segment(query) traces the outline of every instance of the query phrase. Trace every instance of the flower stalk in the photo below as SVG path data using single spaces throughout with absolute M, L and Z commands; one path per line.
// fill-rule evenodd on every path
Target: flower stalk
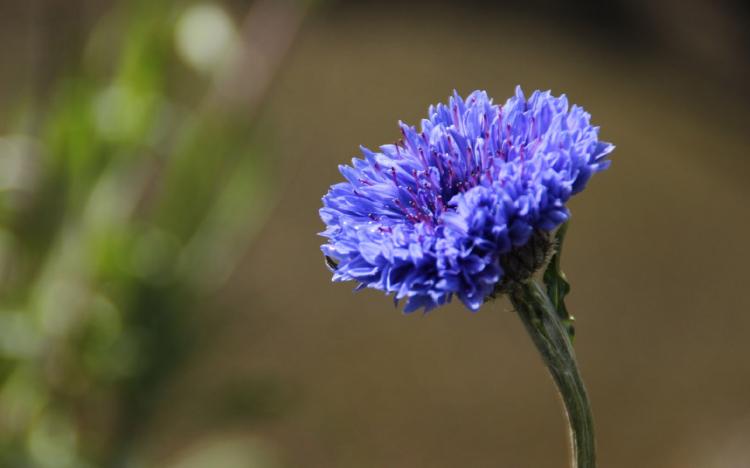
M 569 426 L 572 449 L 572 468 L 595 468 L 595 448 L 593 418 L 587 392 L 578 369 L 569 331 L 544 289 L 536 280 L 530 279 L 524 282 L 516 284 L 508 296 L 554 380 L 563 402 Z

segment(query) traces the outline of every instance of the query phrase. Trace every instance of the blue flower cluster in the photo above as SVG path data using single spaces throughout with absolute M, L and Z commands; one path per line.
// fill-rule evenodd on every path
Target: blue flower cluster
M 432 106 L 420 129 L 400 123 L 402 138 L 395 144 L 381 146 L 377 153 L 362 147 L 364 159 L 352 159 L 352 166 L 339 166 L 346 182 L 333 185 L 324 197 L 320 216 L 325 224 L 323 253 L 334 261 L 333 281 L 355 280 L 359 288 L 370 287 L 394 294 L 395 301 L 406 299 L 405 313 L 422 308 L 426 311 L 450 301 L 455 294 L 471 311 L 477 311 L 504 277 L 501 257 L 524 246 L 535 232 L 552 231 L 571 216 L 565 203 L 574 194 L 583 190 L 590 177 L 610 165 L 606 157 L 615 146 L 598 140 L 598 128 L 590 125 L 590 115 L 576 105 L 569 107 L 566 97 L 535 91 L 527 100 L 520 88 L 503 106 L 495 105 L 484 91 L 475 91 L 464 100 L 456 92 L 446 105 Z

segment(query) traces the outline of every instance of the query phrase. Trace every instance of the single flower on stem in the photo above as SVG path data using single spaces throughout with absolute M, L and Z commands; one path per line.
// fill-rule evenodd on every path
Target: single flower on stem
M 518 86 L 515 94 L 500 107 L 482 91 L 474 91 L 465 100 L 455 93 L 448 103 L 431 106 L 419 129 L 400 122 L 401 137 L 395 144 L 383 145 L 376 152 L 362 147 L 363 157 L 339 168 L 346 181 L 333 185 L 324 197 L 320 215 L 327 229 L 321 234 L 329 240 L 322 247 L 334 281 L 356 281 L 358 288 L 374 288 L 393 295 L 395 303 L 405 300 L 404 312 L 422 309 L 426 312 L 457 297 L 469 310 L 476 311 L 491 298 L 507 293 L 559 387 L 571 425 L 575 467 L 588 468 L 595 467 L 593 432 L 588 399 L 576 365 L 572 345 L 572 321 L 562 301 L 569 288 L 560 270 L 559 256 L 564 230 L 560 228 L 571 216 L 566 204 L 571 196 L 583 190 L 592 175 L 609 167 L 612 144 L 598 140 L 598 128 L 590 124 L 590 115 L 577 105 L 569 106 L 566 96 L 555 97 L 549 92 L 534 91 L 528 100 Z M 532 278 L 547 263 L 544 288 Z

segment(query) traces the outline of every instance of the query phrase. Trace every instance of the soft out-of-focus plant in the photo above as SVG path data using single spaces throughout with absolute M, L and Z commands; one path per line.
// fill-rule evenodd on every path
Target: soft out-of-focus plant
M 188 354 L 194 333 L 189 325 L 196 301 L 221 284 L 268 208 L 270 163 L 245 109 L 205 97 L 237 54 L 240 35 L 230 17 L 218 5 L 176 5 L 170 2 L 137 1 L 103 19 L 92 35 L 80 68 L 57 81 L 49 106 L 19 112 L 16 132 L 0 138 L 0 451 L 0 466 L 35 467 L 131 466 L 137 459 L 137 438 L 160 396 L 164 381 Z

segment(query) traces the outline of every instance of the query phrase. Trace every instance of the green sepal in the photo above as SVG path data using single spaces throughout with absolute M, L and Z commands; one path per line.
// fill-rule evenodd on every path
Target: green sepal
M 575 333 L 574 318 L 568 311 L 565 305 L 564 298 L 570 291 L 570 286 L 560 266 L 563 241 L 569 224 L 566 222 L 559 228 L 555 234 L 555 241 L 554 252 L 544 273 L 543 280 L 550 300 L 567 331 L 571 342 L 574 340 Z

